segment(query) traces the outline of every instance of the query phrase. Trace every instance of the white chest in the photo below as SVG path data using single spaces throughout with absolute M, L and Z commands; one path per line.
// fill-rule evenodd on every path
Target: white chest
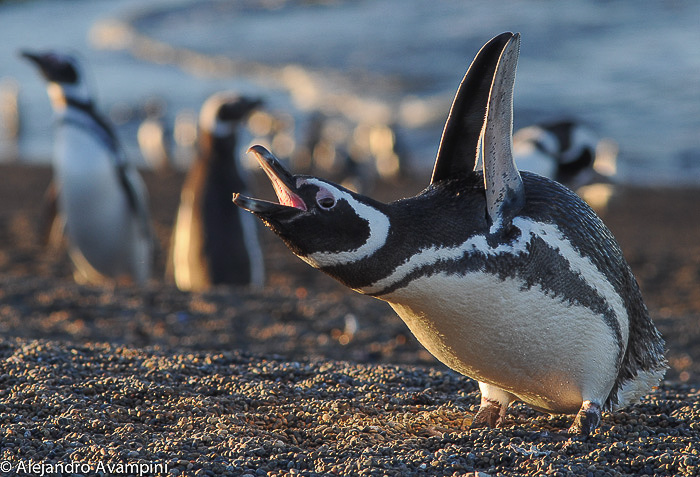
M 604 399 L 616 379 L 616 362 L 619 348 L 610 330 L 601 317 L 586 307 L 575 305 L 548 294 L 536 285 L 527 290 L 518 279 L 502 280 L 491 274 L 475 272 L 464 275 L 439 274 L 417 279 L 404 288 L 382 298 L 388 301 L 422 344 L 437 358 L 452 369 L 483 382 L 495 385 L 514 394 L 534 407 L 557 412 L 575 412 L 580 405 L 582 397 Z
M 98 138 L 91 134 L 89 129 L 69 124 L 59 125 L 56 132 L 53 163 L 57 173 L 64 177 L 92 175 L 105 172 L 110 168 L 114 167 L 109 150 L 102 144 Z
M 103 273 L 110 274 L 112 270 L 121 269 L 130 256 L 132 239 L 137 230 L 127 197 L 109 152 L 93 137 L 81 128 L 66 125 L 58 129 L 56 136 L 53 164 L 55 177 L 60 190 L 58 201 L 60 210 L 66 225 L 66 232 L 72 245 L 80 250 L 91 265 Z
M 85 130 L 69 126 L 64 126 L 57 130 L 53 162 L 55 174 L 61 188 L 61 203 L 63 211 L 77 217 L 83 216 L 104 215 L 113 216 L 124 208 L 126 198 L 115 170 L 115 166 L 109 151 Z

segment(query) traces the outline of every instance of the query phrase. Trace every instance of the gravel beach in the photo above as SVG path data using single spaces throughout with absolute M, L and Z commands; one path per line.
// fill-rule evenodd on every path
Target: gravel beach
M 479 399 L 475 382 L 453 372 L 429 356 L 385 303 L 352 293 L 295 258 L 270 231 L 262 230 L 269 284 L 262 290 L 220 287 L 202 294 L 183 293 L 160 279 L 183 176 L 179 173 L 145 173 L 155 225 L 161 244 L 157 278 L 146 287 L 92 287 L 76 285 L 64 249 L 43 247 L 40 224 L 44 191 L 50 179 L 49 167 L 0 163 L 0 318 L 2 367 L 0 371 L 1 475 L 144 475 L 463 475 L 476 472 L 491 475 L 697 475 L 700 465 L 700 190 L 620 187 L 601 216 L 615 234 L 636 275 L 655 322 L 667 341 L 670 369 L 663 385 L 639 404 L 613 414 L 605 414 L 600 431 L 587 440 L 566 435 L 572 416 L 548 416 L 516 404 L 504 428 L 468 429 Z M 383 185 L 374 196 L 386 200 L 417 193 L 428 178 Z M 270 186 L 260 179 L 256 196 L 271 196 Z

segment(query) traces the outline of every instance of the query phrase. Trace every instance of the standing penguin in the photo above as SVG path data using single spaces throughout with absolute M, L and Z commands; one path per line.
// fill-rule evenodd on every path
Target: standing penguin
M 201 291 L 218 284 L 249 285 L 263 286 L 264 270 L 262 253 L 258 240 L 254 218 L 230 203 L 231 192 L 246 189 L 236 158 L 237 137 L 236 132 L 239 125 L 261 102 L 236 95 L 232 93 L 224 92 L 212 95 L 203 105 L 200 113 L 198 154 L 187 175 L 181 193 L 181 200 L 172 234 L 170 260 L 167 273 L 173 276 L 178 289 L 189 291 Z
M 138 172 L 127 160 L 110 125 L 97 113 L 77 60 L 71 56 L 55 52 L 22 52 L 23 56 L 37 65 L 48 83 L 47 89 L 57 121 L 55 132 L 53 163 L 55 185 L 57 193 L 58 212 L 64 223 L 71 258 L 76 268 L 75 279 L 80 282 L 98 283 L 127 278 L 138 284 L 145 284 L 151 276 L 154 246 L 146 189 Z
M 444 131 L 429 187 L 415 197 L 384 204 L 315 177 L 291 175 L 274 156 L 260 146 L 250 148 L 274 185 L 280 204 L 234 195 L 234 202 L 261 218 L 298 257 L 358 292 L 387 301 L 426 348 L 445 365 L 478 381 L 483 398 L 472 425 L 491 426 L 502 424 L 509 405 L 517 399 L 547 413 L 577 414 L 568 432 L 587 435 L 599 425 L 602 411 L 632 404 L 658 383 L 665 371 L 664 344 L 645 307 L 637 284 L 612 234 L 590 208 L 570 190 L 553 181 L 532 173 L 519 174 L 512 157 L 512 95 L 520 41 L 519 34 L 503 33 L 483 46 L 464 78 L 453 103 Z M 483 172 L 475 169 L 478 150 L 483 151 Z

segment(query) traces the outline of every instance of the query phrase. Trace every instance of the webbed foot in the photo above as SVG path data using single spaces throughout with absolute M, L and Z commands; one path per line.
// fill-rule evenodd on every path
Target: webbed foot
M 588 436 L 592 432 L 599 426 L 602 416 L 600 405 L 590 401 L 584 401 L 582 406 L 576 416 L 572 425 L 568 430 L 569 434 Z
M 502 406 L 499 402 L 486 399 L 482 397 L 480 406 L 472 422 L 471 427 L 497 427 L 501 425 L 506 414 L 507 406 Z

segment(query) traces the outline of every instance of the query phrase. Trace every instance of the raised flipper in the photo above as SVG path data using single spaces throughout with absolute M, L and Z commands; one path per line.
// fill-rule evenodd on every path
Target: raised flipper
M 485 120 L 493 79 L 504 48 L 515 36 L 511 33 L 501 33 L 483 46 L 471 64 L 461 83 L 454 100 L 444 128 L 430 184 L 440 181 L 464 176 L 474 170 L 477 162 L 478 146 Z
M 522 179 L 515 165 L 512 152 L 513 108 L 513 90 L 520 45 L 520 34 L 515 34 L 508 42 L 500 56 L 490 92 L 485 126 L 483 131 L 482 144 L 484 162 L 483 166 L 487 205 L 487 212 L 492 224 L 492 233 L 507 225 L 522 208 L 525 202 L 525 195 Z

